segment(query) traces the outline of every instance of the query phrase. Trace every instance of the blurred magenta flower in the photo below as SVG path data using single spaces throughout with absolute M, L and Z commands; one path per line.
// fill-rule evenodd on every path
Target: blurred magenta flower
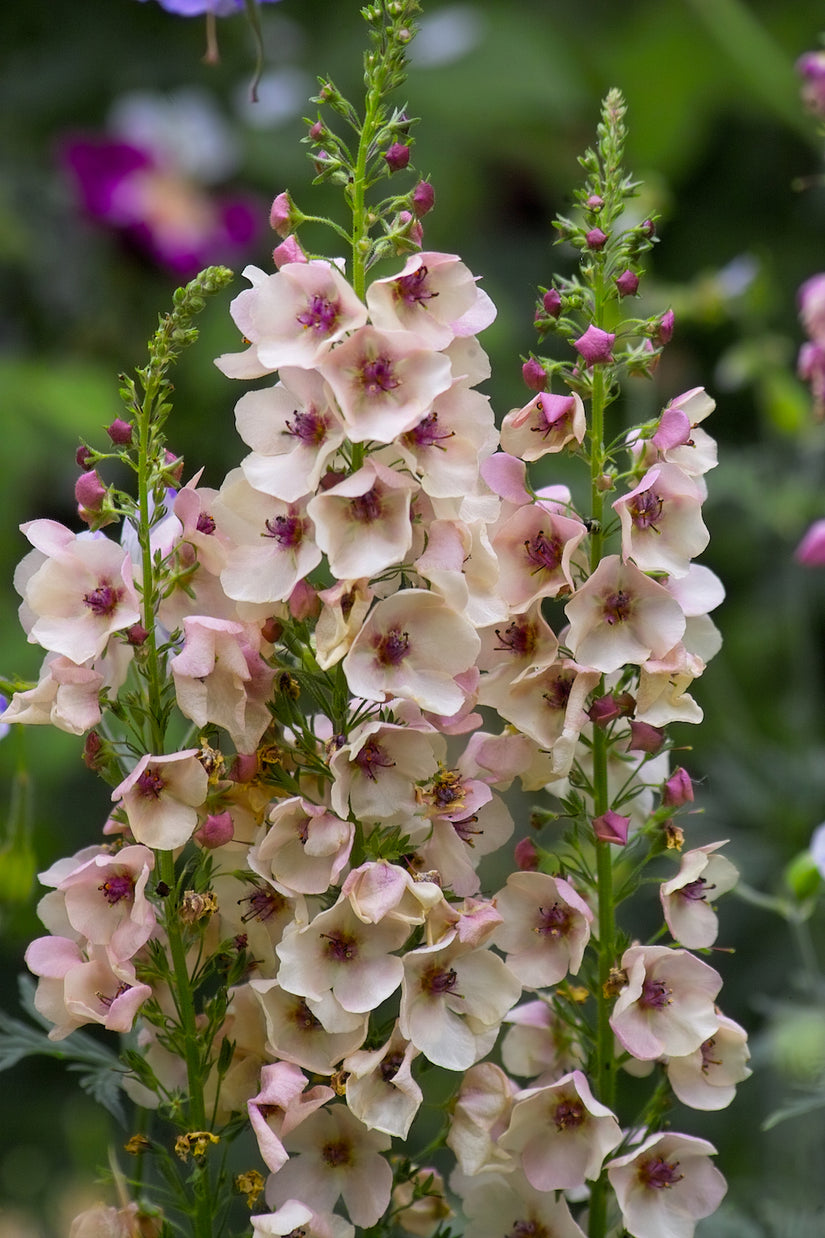
M 124 235 L 134 246 L 178 278 L 189 279 L 203 267 L 214 263 L 238 264 L 253 255 L 255 242 L 264 229 L 265 209 L 250 193 L 221 191 L 210 186 L 235 171 L 235 145 L 228 126 L 207 95 L 185 90 L 168 99 L 143 93 L 123 96 L 114 106 L 106 133 L 72 136 L 63 141 L 61 158 L 82 207 L 92 219 Z
M 165 10 L 185 17 L 212 14 L 218 16 L 227 16 L 245 9 L 245 0 L 156 0 Z M 277 2 L 277 0 L 264 0 L 271 3 Z

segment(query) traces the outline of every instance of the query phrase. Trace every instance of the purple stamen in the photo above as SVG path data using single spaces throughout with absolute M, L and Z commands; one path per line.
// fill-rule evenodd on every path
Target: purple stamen
M 115 610 L 122 595 L 123 591 L 114 587 L 102 581 L 95 589 L 84 595 L 83 601 L 87 605 L 94 615 L 101 617 L 110 616 Z
M 645 1186 L 655 1190 L 659 1190 L 672 1187 L 676 1183 L 682 1180 L 684 1176 L 678 1172 L 679 1162 L 669 1163 L 661 1157 L 653 1157 L 641 1163 L 638 1170 L 638 1179 Z
M 663 507 L 663 501 L 653 490 L 646 490 L 635 497 L 629 506 L 629 510 L 633 524 L 639 529 L 654 528 L 662 515 Z
M 496 628 L 495 633 L 500 643 L 495 650 L 508 650 L 518 657 L 529 657 L 534 653 L 537 643 L 537 634 L 535 626 L 527 621 L 520 622 L 513 620 L 503 632 Z
M 321 336 L 328 335 L 334 330 L 340 315 L 340 308 L 338 302 L 330 300 L 318 294 L 314 294 L 308 302 L 305 310 L 297 316 L 297 320 L 304 328 L 314 330 L 317 335 Z
M 401 631 L 399 627 L 394 627 L 378 638 L 375 645 L 377 661 L 384 666 L 399 666 L 409 651 L 409 637 L 407 633 Z
M 442 430 L 438 422 L 438 414 L 433 410 L 417 425 L 403 436 L 403 441 L 410 446 L 419 448 L 435 446 L 442 450 L 446 450 L 440 443 L 455 436 L 455 431 Z
M 372 360 L 364 359 L 361 366 L 360 381 L 365 393 L 370 396 L 376 396 L 395 389 L 400 386 L 400 380 L 394 376 L 392 363 L 388 357 L 378 357 Z
M 283 549 L 295 549 L 302 543 L 304 532 L 304 521 L 298 516 L 291 514 L 286 516 L 282 515 L 276 516 L 273 520 L 267 519 L 265 523 L 265 531 L 262 535 L 275 539 Z
M 626 621 L 631 617 L 633 606 L 631 595 L 620 589 L 607 595 L 603 602 L 603 619 L 609 626 Z
M 417 271 L 398 277 L 394 282 L 394 295 L 397 300 L 402 300 L 409 305 L 419 304 L 435 297 L 439 293 L 426 289 L 425 282 L 428 275 L 428 270 L 427 266 L 421 266 Z
M 528 561 L 533 565 L 531 574 L 536 574 L 539 570 L 554 571 L 561 565 L 563 554 L 563 541 L 557 536 L 548 538 L 542 529 L 533 539 L 526 540 L 524 544 Z
M 283 432 L 299 439 L 306 445 L 313 446 L 319 446 L 326 440 L 328 427 L 326 418 L 312 409 L 308 411 L 295 410 L 293 414 L 293 422 L 287 421 Z
M 554 938 L 560 938 L 566 936 L 570 928 L 570 910 L 557 902 L 551 907 L 540 907 L 537 924 L 534 931 L 539 935 Z
M 369 739 L 360 750 L 353 761 L 366 775 L 373 782 L 377 781 L 376 769 L 389 768 L 394 767 L 396 763 L 390 759 L 377 742 L 373 739 Z
M 131 876 L 125 872 L 113 876 L 97 888 L 102 893 L 109 904 L 113 906 L 125 898 L 132 899 L 134 892 L 134 882 Z

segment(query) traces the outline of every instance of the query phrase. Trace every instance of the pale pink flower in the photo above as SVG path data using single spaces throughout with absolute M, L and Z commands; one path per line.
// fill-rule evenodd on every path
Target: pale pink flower
M 483 514 L 479 519 L 468 509 L 473 501 L 469 499 L 462 503 L 462 512 L 453 517 L 440 519 L 427 513 L 419 495 L 412 514 L 427 534 L 426 548 L 415 560 L 415 569 L 443 598 L 448 605 L 462 614 L 476 627 L 505 620 L 508 608 L 497 592 L 498 561 L 489 539 L 489 522 Z
M 20 527 L 35 548 L 22 560 L 15 571 L 14 585 L 23 600 L 19 618 L 30 640 L 79 664 L 101 657 L 112 634 L 138 623 L 141 617 L 139 599 L 132 582 L 132 563 L 125 549 L 101 534 L 74 534 L 58 523 L 50 520 L 36 520 Z
M 235 420 L 240 437 L 254 450 L 240 463 L 244 474 L 253 489 L 290 503 L 314 493 L 327 466 L 345 439 L 344 426 L 331 398 L 331 394 L 318 372 L 287 367 L 280 371 L 280 381 L 273 387 L 247 392 L 235 405 Z
M 226 562 L 228 547 L 227 539 L 218 531 L 211 513 L 211 506 L 218 492 L 213 489 L 197 486 L 200 473 L 179 491 L 174 500 L 173 512 L 181 527 L 177 543 L 177 559 L 186 561 L 193 551 L 199 565 L 213 575 L 219 575 Z
M 499 1174 L 484 1174 L 476 1180 L 468 1182 L 463 1193 L 463 1210 L 469 1219 L 465 1232 L 466 1238 L 501 1238 L 502 1234 L 513 1238 L 531 1235 L 537 1238 L 585 1238 L 584 1232 L 574 1221 L 564 1198 L 554 1193 L 535 1189 L 520 1172 L 516 1171 L 504 1177 Z
M 320 260 L 307 263 L 287 263 L 277 272 L 269 275 L 254 266 L 247 266 L 242 274 L 253 284 L 235 298 L 230 308 L 233 319 L 250 346 L 244 353 L 224 354 L 215 363 L 223 373 L 232 378 L 256 378 L 284 366 L 312 369 L 337 340 L 366 323 L 367 312 L 335 265 Z
M 317 1211 L 329 1212 L 341 1196 L 354 1225 L 365 1228 L 376 1224 L 389 1204 L 393 1179 L 392 1168 L 381 1154 L 390 1148 L 390 1137 L 381 1132 L 368 1130 L 349 1111 L 346 1105 L 339 1103 L 315 1112 L 286 1140 L 291 1159 L 268 1182 L 266 1197 L 270 1206 L 278 1206 L 290 1199 L 310 1198 Z
M 431 1062 L 451 1070 L 465 1070 L 487 1053 L 495 1041 L 502 1017 L 520 997 L 521 985 L 500 958 L 484 947 L 473 948 L 462 944 L 454 929 L 438 942 L 406 952 L 403 961 L 404 972 L 399 1021 L 400 1030 Z
M 652 1135 L 634 1150 L 612 1161 L 607 1167 L 608 1177 L 617 1197 L 625 1228 L 635 1238 L 693 1238 L 696 1221 L 713 1213 L 726 1193 L 726 1181 L 708 1158 L 716 1153 L 713 1145 L 702 1139 L 669 1131 Z
M 508 684 L 515 684 L 527 675 L 545 670 L 555 661 L 558 651 L 558 639 L 543 616 L 539 598 L 523 612 L 512 616 L 508 622 L 484 629 L 480 634 L 482 642 L 479 665 L 486 673 L 484 680 L 486 686 L 499 679 Z
M 305 1092 L 307 1078 L 297 1066 L 286 1061 L 263 1066 L 260 1077 L 261 1087 L 257 1095 L 249 1099 L 247 1106 L 250 1122 L 256 1137 L 262 1158 L 272 1173 L 277 1172 L 288 1159 L 282 1140 L 313 1112 L 335 1096 L 333 1089 L 324 1085 L 318 1085 Z
M 384 860 L 366 862 L 348 874 L 341 888 L 342 896 L 348 899 L 356 916 L 365 924 L 376 924 L 387 918 L 403 923 L 409 930 L 425 921 L 434 909 L 444 910 L 447 906 L 440 887 L 430 880 L 415 880 L 407 869 Z M 458 913 L 450 911 L 451 915 L 457 919 Z
M 156 915 L 144 892 L 156 858 L 146 846 L 124 846 L 115 855 L 101 850 L 86 858 L 83 854 L 59 862 L 38 877 L 43 885 L 56 887 L 63 899 L 66 918 L 72 929 L 94 945 L 108 946 L 112 958 L 122 961 L 131 958 L 148 940 L 156 927 Z
M 579 353 L 587 368 L 600 364 L 606 364 L 613 360 L 612 347 L 616 337 L 614 333 L 607 332 L 591 324 L 581 336 L 572 342 L 573 346 Z
M 571 626 L 566 642 L 577 662 L 605 673 L 616 671 L 626 663 L 642 664 L 651 656 L 662 657 L 681 639 L 685 629 L 685 617 L 679 605 L 663 586 L 655 582 L 631 563 L 622 563 L 619 556 L 607 556 L 567 603 L 564 609 Z
M 482 704 L 493 706 L 502 716 L 544 748 L 552 749 L 563 738 L 574 743 L 588 720 L 584 707 L 587 697 L 600 681 L 599 672 L 581 666 L 569 659 L 563 659 L 534 674 L 523 674 L 510 684 L 504 677 L 487 677 L 482 683 L 479 698 Z M 559 769 L 557 776 L 563 776 L 568 771 Z
M 372 610 L 343 662 L 347 682 L 353 693 L 368 700 L 383 701 L 389 696 L 398 696 L 415 701 L 421 709 L 448 716 L 457 713 L 464 703 L 465 693 L 455 681 L 456 677 L 473 666 L 480 644 L 478 635 L 469 623 L 434 594 L 423 590 L 405 589 L 377 603 Z
M 435 498 L 449 498 L 472 494 L 477 491 L 480 463 L 495 450 L 497 439 L 493 415 L 488 397 L 472 389 L 455 385 L 435 399 L 431 410 L 414 426 L 397 440 L 394 446 L 420 481 L 425 492 Z
M 278 974 L 279 985 L 289 992 L 318 1001 L 329 991 L 349 1013 L 363 1014 L 374 1009 L 397 989 L 402 980 L 403 964 L 392 952 L 400 949 L 409 934 L 407 924 L 389 917 L 368 925 L 356 915 L 349 900 L 343 895 L 331 908 L 320 913 L 306 926 L 288 927 L 275 950 L 281 962 Z
M 525 987 L 536 989 L 558 984 L 570 971 L 574 976 L 578 972 L 589 937 L 593 913 L 567 880 L 538 872 L 518 872 L 510 875 L 504 888 L 495 895 L 495 904 L 503 919 L 494 934 L 493 941 L 504 953 L 508 967 Z
M 270 1057 L 294 1063 L 316 1074 L 331 1075 L 341 1060 L 361 1047 L 367 1035 L 369 1016 L 353 1014 L 344 1010 L 330 992 L 319 1002 L 289 993 L 281 987 L 277 979 L 253 979 L 248 982 L 263 1011 L 266 1025 L 266 1046 Z
M 335 752 L 330 761 L 330 770 L 334 778 L 331 793 L 332 807 L 343 817 L 350 811 L 362 822 L 380 821 L 386 824 L 409 820 L 418 810 L 417 783 L 436 774 L 439 758 L 446 754 L 444 739 L 430 728 L 420 729 L 371 719 L 350 731 L 347 743 Z
M 561 452 L 570 442 L 582 443 L 586 429 L 586 419 L 583 402 L 578 394 L 561 395 L 541 392 L 522 409 L 510 411 L 503 419 L 501 429 L 501 445 L 503 450 L 525 461 L 535 461 L 548 454 Z
M 317 594 L 323 606 L 315 627 L 316 659 L 321 669 L 328 669 L 342 659 L 349 650 L 367 615 L 374 595 L 366 577 L 357 580 L 341 581 Z
M 304 894 L 320 894 L 336 883 L 348 860 L 356 828 L 351 822 L 343 820 L 323 805 L 315 805 L 298 796 L 277 802 L 268 814 L 266 830 L 248 851 L 248 866 L 270 883 Z
M 679 720 L 695 724 L 702 721 L 703 712 L 687 690 L 705 669 L 704 661 L 688 651 L 683 643 L 679 642 L 662 659 L 650 659 L 641 666 L 636 697 L 635 719 L 661 728 Z
M 419 1238 L 431 1238 L 441 1227 L 443 1222 L 454 1214 L 446 1199 L 444 1181 L 438 1170 L 429 1165 L 416 1170 L 411 1178 L 397 1184 L 392 1193 L 392 1204 L 397 1225 L 406 1233 L 412 1234 Z
M 679 870 L 675 876 L 660 886 L 660 897 L 666 922 L 673 938 L 690 949 L 708 948 L 715 942 L 718 931 L 718 921 L 710 900 L 727 892 L 736 884 L 739 874 L 734 865 L 725 856 L 714 854 L 725 845 L 724 841 L 702 846 L 685 852 L 681 857 Z
M 370 458 L 361 469 L 318 494 L 308 502 L 307 511 L 314 524 L 317 544 L 328 557 L 330 570 L 338 580 L 375 576 L 386 568 L 402 562 L 412 545 L 413 535 L 410 519 L 410 500 L 418 485 L 415 480 Z
M 34 725 L 50 724 L 65 732 L 80 735 L 97 725 L 101 717 L 99 694 L 105 682 L 105 676 L 90 666 L 79 666 L 68 658 L 49 652 L 42 665 L 38 683 L 35 688 L 14 693 L 10 703 L 0 716 L 1 722 Z
M 668 1079 L 675 1094 L 682 1103 L 694 1109 L 706 1111 L 719 1110 L 728 1106 L 734 1098 L 737 1083 L 744 1081 L 751 1073 L 747 1063 L 750 1057 L 745 1029 L 733 1020 L 719 1012 L 719 1026 L 716 1032 L 690 1055 L 669 1058 L 666 1064 Z
M 610 1025 L 625 1050 L 639 1060 L 650 1060 L 666 1056 L 677 1057 L 692 1053 L 718 1029 L 719 1020 L 713 1003 L 723 982 L 717 971 L 683 949 L 663 946 L 632 946 L 622 955 L 621 966 L 627 976 L 627 982 L 618 995 L 610 1019 Z
M 532 1000 L 514 1008 L 503 1018 L 508 1027 L 501 1044 L 502 1063 L 510 1074 L 530 1079 L 540 1076 L 540 1083 L 552 1082 L 582 1065 L 582 1051 L 568 1025 L 556 1015 L 551 1005 L 544 1000 Z
M 551 597 L 570 592 L 574 587 L 572 572 L 572 557 L 587 532 L 583 522 L 551 511 L 549 504 L 538 502 L 522 508 L 511 516 L 500 526 L 492 540 L 499 562 L 499 591 L 514 611 L 523 611 L 538 598 Z
M 612 1112 L 594 1098 L 584 1074 L 577 1069 L 554 1083 L 517 1094 L 508 1129 L 500 1138 L 500 1145 L 519 1159 L 526 1178 L 536 1190 L 546 1191 L 573 1188 L 598 1177 L 604 1159 L 622 1140 L 621 1128 Z
M 380 330 L 415 332 L 426 346 L 436 350 L 447 346 L 455 336 L 472 336 L 489 326 L 496 316 L 496 309 L 489 297 L 476 286 L 476 279 L 456 255 L 424 252 L 410 256 L 400 274 L 373 281 L 365 295 L 371 320 Z
M 113 958 L 105 946 L 91 946 L 86 953 L 74 940 L 61 937 L 42 937 L 31 942 L 24 956 L 28 969 L 40 978 L 34 998 L 35 1009 L 54 1025 L 49 1033 L 49 1040 L 61 1040 L 77 1028 L 89 1022 L 101 1024 L 109 1030 L 124 1033 L 130 1031 L 140 1006 L 153 994 L 150 986 L 138 983 L 134 968 L 130 962 Z
M 416 855 L 425 870 L 436 869 L 442 886 L 464 896 L 475 894 L 479 890 L 480 882 L 476 869 L 485 855 L 498 851 L 512 834 L 514 827 L 513 819 L 504 801 L 492 792 L 485 781 L 462 776 L 461 769 L 442 769 L 429 785 L 418 789 L 421 803 L 430 825 L 429 836 L 420 842 L 418 831 L 410 831 L 410 836 L 416 844 Z
M 319 371 L 332 388 L 347 427 L 348 437 L 354 442 L 373 440 L 380 443 L 389 443 L 418 424 L 428 413 L 436 396 L 447 390 L 453 381 L 449 359 L 444 354 L 432 352 L 418 335 L 410 332 L 380 332 L 368 325 L 355 332 L 318 365 Z
M 99 1203 L 81 1213 L 73 1219 L 69 1232 L 69 1238 L 134 1238 L 138 1235 L 148 1231 L 142 1228 L 138 1204 L 132 1202 L 119 1209 Z
M 698 478 L 717 465 L 717 445 L 711 436 L 699 425 L 715 408 L 715 401 L 701 388 L 693 388 L 671 400 L 663 412 L 659 431 L 648 441 L 635 440 L 635 432 L 631 432 L 629 439 L 635 451 L 643 453 L 644 464 L 650 467 L 661 461 L 677 465 L 692 477 Z M 675 423 L 680 428 L 675 433 L 668 434 L 668 424 L 671 431 Z M 684 438 L 685 420 L 689 430 L 689 437 Z M 678 421 L 674 423 L 674 414 L 681 414 Z
M 219 528 L 233 543 L 228 563 L 221 573 L 221 584 L 227 595 L 237 601 L 263 603 L 271 603 L 286 600 L 296 585 L 321 562 L 322 554 L 315 542 L 313 526 L 302 503 L 289 504 L 253 489 L 238 468 L 228 473 L 212 509 Z
M 411 1075 L 411 1065 L 418 1052 L 400 1033 L 396 1025 L 389 1040 L 378 1049 L 358 1051 L 345 1059 L 342 1069 L 347 1072 L 346 1097 L 348 1108 L 369 1129 L 374 1129 L 405 1139 L 423 1099 L 423 1093 Z
M 133 770 L 112 792 L 112 801 L 121 804 L 126 813 L 135 840 L 155 849 L 171 850 L 184 845 L 191 836 L 197 824 L 198 811 L 207 797 L 208 775 L 197 757 L 199 749 L 187 749 L 171 755 L 154 756 L 150 754 L 143 756 Z
M 470 1176 L 492 1169 L 510 1170 L 513 1164 L 511 1156 L 499 1146 L 499 1139 L 508 1126 L 517 1087 L 503 1070 L 493 1062 L 485 1061 L 472 1066 L 465 1073 L 452 1108 L 449 1132 L 446 1137 L 446 1144 L 451 1148 L 463 1173 Z
M 316 1213 L 311 1208 L 297 1200 L 288 1199 L 275 1212 L 268 1214 L 257 1214 L 250 1217 L 254 1238 L 288 1238 L 289 1234 L 299 1233 L 306 1238 L 355 1238 L 355 1227 L 343 1217 L 329 1212 Z
M 201 727 L 213 723 L 226 729 L 239 751 L 252 752 L 272 719 L 267 704 L 275 673 L 260 656 L 260 628 L 255 625 L 202 616 L 191 616 L 183 620 L 184 641 L 180 651 L 169 659 L 169 668 L 174 678 L 177 702 L 182 713 Z
M 619 515 L 622 528 L 622 555 L 625 560 L 631 559 L 644 571 L 661 571 L 677 577 L 687 573 L 691 560 L 705 550 L 710 536 L 701 518 L 701 506 L 705 492 L 689 475 L 675 465 L 663 463 L 649 470 L 634 489 L 614 502 L 612 506 Z

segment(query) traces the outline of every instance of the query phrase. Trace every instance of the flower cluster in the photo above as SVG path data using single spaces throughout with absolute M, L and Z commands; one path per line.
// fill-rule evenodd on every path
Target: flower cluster
M 689 775 L 668 765 L 667 724 L 702 718 L 689 690 L 720 643 L 709 613 L 723 597 L 717 577 L 692 561 L 708 543 L 700 512 L 715 446 L 702 425 L 714 404 L 701 388 L 671 399 L 655 422 L 604 440 L 604 413 L 623 372 L 649 372 L 673 328 L 672 315 L 620 321 L 619 302 L 636 292 L 652 223 L 621 231 L 620 217 L 633 186 L 618 173 L 624 111 L 615 93 L 605 103 L 598 150 L 585 156 L 584 222 L 561 221 L 562 235 L 583 251 L 582 278 L 543 290 L 538 321 L 576 351 L 575 360 L 529 359 L 524 372 L 536 395 L 503 419 L 500 447 L 489 400 L 477 389 L 490 370 L 476 335 L 493 321 L 494 306 L 458 256 L 420 249 L 366 286 L 365 223 L 357 211 L 352 269 L 306 253 L 294 233 L 303 218 L 285 194 L 275 199 L 272 221 L 288 235 L 273 274 L 251 266 L 231 311 L 246 347 L 216 362 L 226 376 L 267 381 L 239 398 L 234 415 L 248 454 L 215 491 L 189 479 L 165 449 L 166 367 L 215 273 L 187 289 L 154 341 L 151 365 L 123 387 L 129 418 L 111 426 L 112 453 L 84 449 L 77 501 L 88 532 L 37 519 L 23 528 L 33 547 L 15 576 L 27 636 L 47 651 L 39 685 L 14 695 L 5 720 L 50 723 L 86 737 L 86 760 L 113 785 L 106 841 L 50 868 L 39 912 L 50 934 L 30 946 L 26 961 L 40 978 L 36 1002 L 60 1039 L 85 1021 L 139 1033 L 125 1088 L 159 1119 L 136 1152 L 159 1159 L 168 1182 L 177 1158 L 191 1168 L 192 1233 L 206 1238 L 217 1206 L 209 1175 L 215 1145 L 238 1134 L 246 1117 L 269 1175 L 241 1174 L 255 1234 L 349 1235 L 384 1223 L 430 1235 L 449 1213 L 440 1176 L 425 1157 L 392 1149 L 411 1135 L 432 1070 L 451 1073 L 454 1098 L 440 1139 L 457 1161 L 449 1189 L 462 1203 L 472 1238 L 538 1232 L 581 1236 L 577 1206 L 587 1198 L 591 1237 L 619 1219 L 634 1238 L 690 1234 L 726 1189 L 705 1140 L 661 1130 L 662 1107 L 631 1113 L 615 1070 L 656 1071 L 660 1090 L 699 1110 L 725 1107 L 748 1070 L 744 1031 L 715 1005 L 722 977 L 696 954 L 716 941 L 715 899 L 737 879 L 718 842 L 686 849 L 677 816 L 694 797 Z M 659 885 L 662 919 L 673 944 L 643 944 L 615 924 L 615 908 L 635 891 L 642 866 L 681 854 Z M 485 894 L 480 861 L 508 844 L 515 826 L 504 796 L 514 781 L 547 797 L 503 887 Z M 561 454 L 587 462 L 592 487 L 577 500 L 565 485 L 532 485 L 527 465 Z M 361 137 L 385 176 L 406 167 L 397 119 L 376 115 Z M 383 23 L 387 64 L 409 38 L 409 4 L 364 10 Z M 113 455 L 135 471 L 138 501 L 103 483 L 97 468 Z M 410 228 L 393 198 L 373 258 Z M 320 122 L 316 135 L 339 165 L 348 157 Z M 119 542 L 102 530 L 124 516 Z M 501 1067 L 488 1060 L 503 1030 Z

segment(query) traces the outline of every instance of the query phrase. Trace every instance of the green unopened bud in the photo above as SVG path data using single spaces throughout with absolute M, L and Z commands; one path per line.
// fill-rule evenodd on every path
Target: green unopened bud
M 815 896 L 823 884 L 821 875 L 809 850 L 804 850 L 796 855 L 787 865 L 783 874 L 784 883 L 796 899 L 801 901 Z

